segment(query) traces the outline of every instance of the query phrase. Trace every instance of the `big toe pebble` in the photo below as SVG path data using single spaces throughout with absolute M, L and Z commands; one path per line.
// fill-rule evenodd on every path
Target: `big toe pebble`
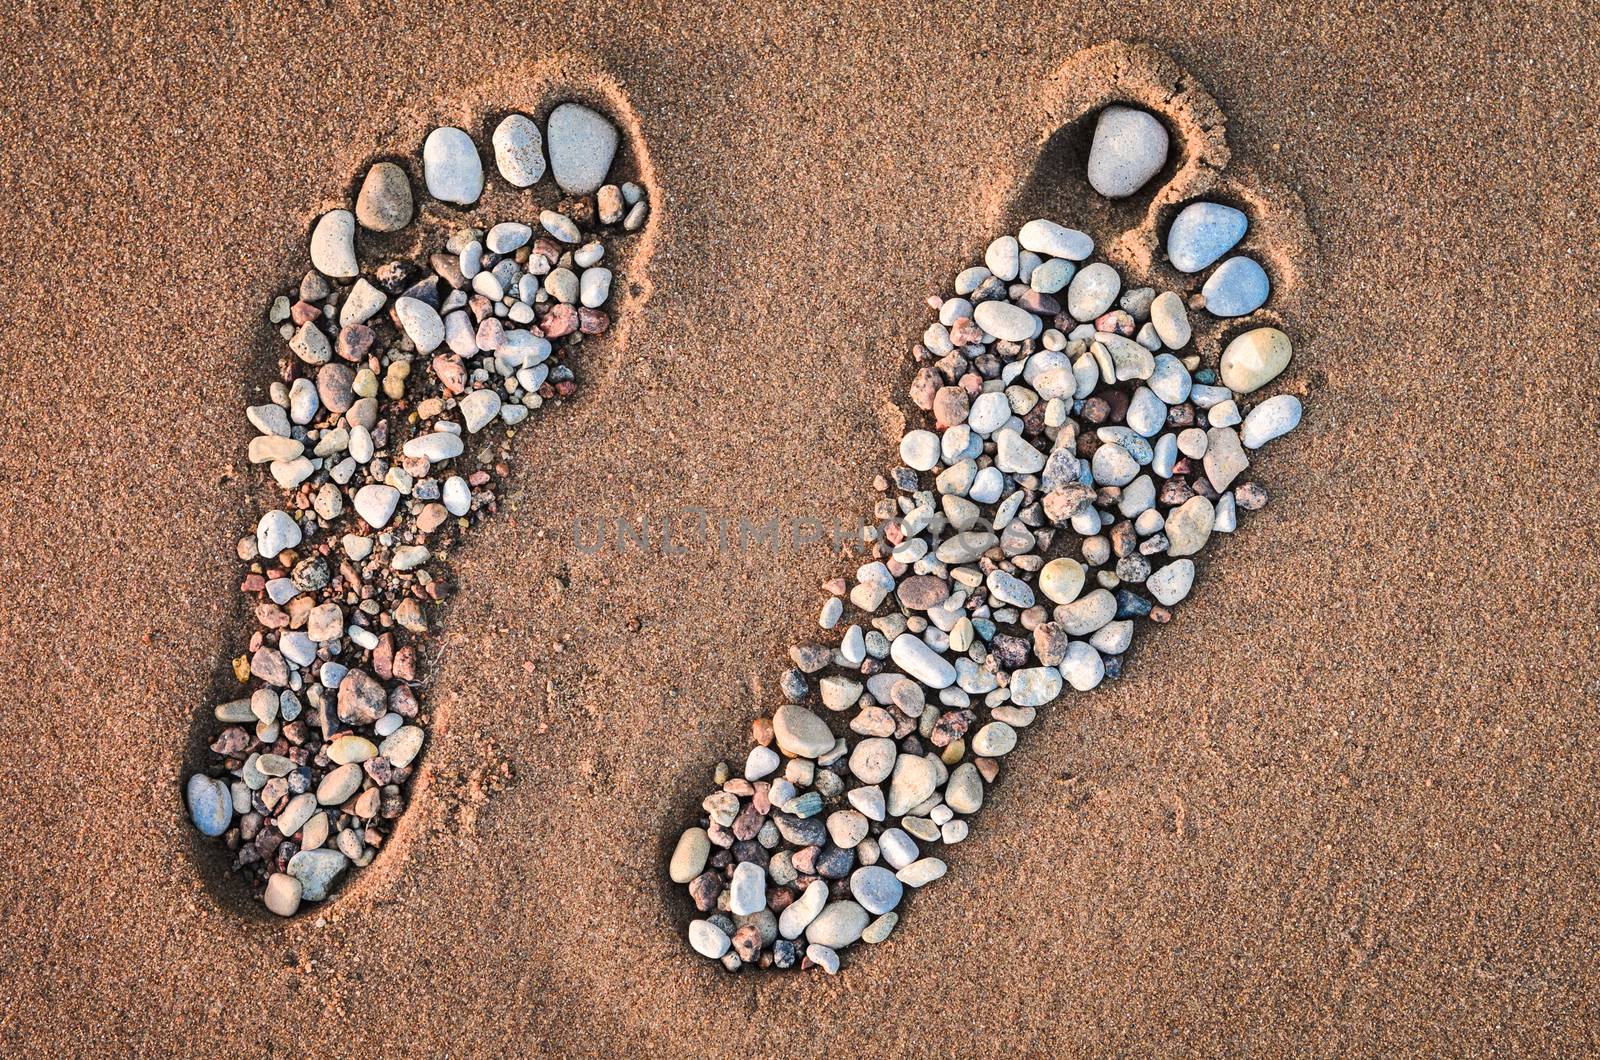
M 569 194 L 585 194 L 595 191 L 605 182 L 618 144 L 618 134 L 614 125 L 597 111 L 577 103 L 565 103 L 552 112 L 546 126 L 551 169 L 556 183 Z
M 483 190 L 484 182 L 482 164 L 475 145 L 466 132 L 455 127 L 441 127 L 433 130 L 426 139 L 423 153 L 425 183 L 430 195 L 439 200 L 465 206 L 476 202 Z
M 1112 105 L 1103 111 L 1097 124 L 1088 162 L 1088 181 L 1097 192 L 1111 198 L 1127 197 L 1140 189 L 1162 168 L 1167 158 L 1169 139 L 1166 129 L 1153 115 L 1141 109 Z

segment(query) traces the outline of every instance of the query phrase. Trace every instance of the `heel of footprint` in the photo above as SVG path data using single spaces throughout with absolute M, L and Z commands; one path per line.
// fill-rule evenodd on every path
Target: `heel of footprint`
M 1266 323 L 1272 278 L 1226 257 L 1247 235 L 1249 217 L 1227 205 L 1194 198 L 1220 186 L 1228 158 L 1219 109 L 1187 76 L 1153 50 L 1117 45 L 1091 51 L 1061 78 L 1067 86 L 1096 86 L 1057 105 L 1031 181 L 992 211 L 1010 216 L 1054 185 L 1067 185 L 1097 219 L 1134 226 L 1103 261 L 1087 233 L 1037 216 L 987 245 L 982 262 L 960 272 L 916 347 L 911 419 L 869 530 L 874 555 L 847 579 L 831 581 L 818 623 L 838 640 L 795 647 L 781 684 L 786 702 L 753 724 L 754 743 L 740 767 L 719 766 L 700 818 L 679 835 L 666 869 L 698 912 L 686 929 L 692 949 L 728 968 L 839 968 L 841 949 L 888 940 L 916 893 L 947 873 L 947 851 L 967 838 L 1018 740 L 1068 693 L 1085 693 L 1119 674 L 1140 622 L 1166 623 L 1193 589 L 1206 546 L 1268 500 L 1265 489 L 1243 478 L 1257 449 L 1298 426 L 1300 398 L 1283 392 L 1294 349 L 1285 331 Z M 1171 282 L 1131 287 L 1125 279 L 1153 272 Z M 1169 150 L 1175 124 L 1184 130 L 1175 159 Z
M 237 689 L 208 711 L 184 773 L 184 798 L 192 824 L 227 853 L 205 858 L 207 868 L 225 862 L 269 911 L 283 917 L 327 899 L 394 842 L 437 722 L 427 697 L 423 647 L 439 622 L 448 556 L 479 522 L 496 512 L 499 487 L 509 473 L 519 424 L 543 407 L 573 396 L 596 341 L 619 344 L 612 313 L 637 312 L 647 294 L 653 176 L 632 109 L 614 85 L 592 73 L 567 92 L 558 77 L 535 73 L 480 87 L 475 109 L 485 122 L 416 123 L 417 156 L 384 157 L 367 167 L 352 200 L 322 213 L 310 228 L 310 269 L 294 290 L 275 299 L 267 316 L 284 341 L 279 377 L 245 414 L 258 435 L 248 443 L 248 461 L 265 468 L 285 495 L 237 545 L 254 627 L 227 680 Z

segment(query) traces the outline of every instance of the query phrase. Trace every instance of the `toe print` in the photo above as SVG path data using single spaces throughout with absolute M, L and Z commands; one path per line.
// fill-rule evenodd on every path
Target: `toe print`
M 1168 622 L 1196 588 L 1209 544 L 1267 501 L 1267 491 L 1248 477 L 1256 451 L 1300 422 L 1295 350 L 1281 314 L 1292 306 L 1310 245 L 1292 197 L 1223 172 L 1229 160 L 1220 111 L 1191 78 L 1154 50 L 1116 45 L 1085 52 L 1062 70 L 1044 96 L 1046 136 L 1028 182 L 988 206 L 999 237 L 929 305 L 937 314 L 915 347 L 910 420 L 869 531 L 872 553 L 853 575 L 829 583 L 820 623 L 836 640 L 793 648 L 781 706 L 753 723 L 754 745 L 740 767 L 719 766 L 699 819 L 681 832 L 666 868 L 694 906 L 686 931 L 692 949 L 734 971 L 746 966 L 838 970 L 841 949 L 886 941 L 919 892 L 949 872 L 951 849 L 968 837 L 1009 755 L 1030 728 L 1119 673 L 1140 627 Z M 1125 233 L 1102 248 L 1083 230 Z
M 329 897 L 394 842 L 436 724 L 426 691 L 424 652 L 447 593 L 446 559 L 480 521 L 493 515 L 513 456 L 518 425 L 547 404 L 571 397 L 600 354 L 621 342 L 612 318 L 637 311 L 648 290 L 642 279 L 649 252 L 650 172 L 627 101 L 598 76 L 579 91 L 534 75 L 484 89 L 484 105 L 511 108 L 414 129 L 421 154 L 377 160 L 366 167 L 351 202 L 327 209 L 310 226 L 309 270 L 294 289 L 274 299 L 268 317 L 283 339 L 278 377 L 244 413 L 258 435 L 248 443 L 248 461 L 266 469 L 282 493 L 237 546 L 254 623 L 229 678 L 233 689 L 208 709 L 184 778 L 187 809 L 199 833 L 221 841 L 225 860 L 269 911 L 284 917 Z

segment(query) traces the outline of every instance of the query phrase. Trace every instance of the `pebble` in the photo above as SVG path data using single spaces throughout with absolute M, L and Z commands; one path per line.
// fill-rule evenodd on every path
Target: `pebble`
M 897 755 L 895 741 L 885 738 L 875 737 L 859 740 L 850 755 L 849 762 L 851 773 L 864 784 L 876 785 L 889 778 L 893 770 Z
M 362 226 L 373 231 L 386 233 L 398 231 L 406 227 L 412 219 L 414 211 L 412 190 L 406 172 L 397 164 L 385 161 L 375 163 L 367 172 L 357 196 L 355 216 Z M 341 314 L 341 323 L 360 321 L 345 321 Z
M 827 946 L 817 943 L 807 945 L 805 952 L 806 958 L 829 975 L 837 974 L 840 967 L 839 956 L 835 950 Z
M 349 866 L 349 858 L 338 850 L 300 850 L 290 858 L 287 867 L 288 873 L 302 884 L 302 897 L 309 901 L 321 901 L 326 899 L 335 881 Z
M 982 806 L 984 799 L 984 789 L 982 779 L 974 764 L 970 762 L 964 762 L 953 770 L 946 784 L 944 795 L 945 802 L 953 811 L 964 814 L 976 813 Z
M 1175 292 L 1168 291 L 1160 294 L 1152 301 L 1150 309 L 1151 322 L 1163 345 L 1170 349 L 1180 349 L 1188 344 L 1192 336 L 1192 327 L 1182 298 Z
M 397 507 L 401 495 L 399 491 L 391 486 L 379 483 L 364 485 L 353 496 L 353 505 L 357 513 L 374 529 L 381 529 L 387 526 Z
M 901 817 L 928 798 L 936 791 L 941 780 L 942 765 L 932 756 L 905 754 L 899 756 L 896 761 L 887 796 L 887 811 L 890 816 Z
M 1187 596 L 1193 584 L 1195 573 L 1194 561 L 1187 559 L 1179 559 L 1159 569 L 1148 578 L 1145 584 L 1148 591 L 1164 606 L 1175 605 Z
M 383 739 L 377 751 L 396 768 L 405 768 L 411 764 L 420 752 L 425 739 L 425 730 L 415 725 L 407 725 L 397 729 Z
M 1194 496 L 1167 515 L 1163 531 L 1169 539 L 1168 554 L 1175 557 L 1188 556 L 1199 552 L 1209 538 L 1215 517 L 1215 510 L 1211 501 L 1204 496 Z
M 514 113 L 501 120 L 491 137 L 497 166 L 502 177 L 513 186 L 520 188 L 529 187 L 538 182 L 544 174 L 546 166 L 543 148 L 543 138 L 536 123 L 525 115 Z
M 289 343 L 291 350 L 299 359 L 308 364 L 319 365 L 327 363 L 333 357 L 332 348 L 325 334 L 313 322 L 307 322 L 295 332 Z
M 1111 104 L 1102 111 L 1097 123 L 1088 159 L 1087 172 L 1090 185 L 1099 193 L 1110 198 L 1121 198 L 1134 194 L 1159 172 L 1168 157 L 1169 136 L 1163 124 L 1146 110 Z
M 710 853 L 710 841 L 705 829 L 691 826 L 682 833 L 672 855 L 669 867 L 669 876 L 676 883 L 685 884 L 703 872 Z
M 928 686 L 937 689 L 946 688 L 955 683 L 956 675 L 955 668 L 914 633 L 902 633 L 891 644 L 891 658 L 905 673 Z
M 492 423 L 500 412 L 502 407 L 502 400 L 496 391 L 488 388 L 474 391 L 460 399 L 458 403 L 458 410 L 461 414 L 465 428 L 470 433 L 477 433 Z
M 889 912 L 872 921 L 862 932 L 862 941 L 872 945 L 887 940 L 899 921 L 899 913 Z
M 858 941 L 870 918 L 868 911 L 855 901 L 846 900 L 829 903 L 810 923 L 804 932 L 808 942 L 834 949 L 842 948 Z
M 1034 474 L 1044 469 L 1046 456 L 1014 430 L 1007 428 L 996 432 L 994 438 L 996 446 L 995 465 L 1002 472 L 1013 474 Z
M 603 116 L 586 106 L 576 103 L 564 103 L 556 108 L 549 117 L 546 130 L 551 171 L 558 186 L 567 193 L 577 195 L 593 193 L 604 183 L 611 166 L 618 143 L 618 133 L 614 125 Z
M 891 870 L 878 866 L 867 866 L 855 870 L 850 877 L 850 890 L 857 903 L 868 913 L 875 916 L 887 913 L 896 908 L 902 898 L 904 887 Z
M 1063 258 L 1073 262 L 1085 260 L 1093 253 L 1094 242 L 1087 234 L 1046 219 L 1034 219 L 1024 224 L 1018 234 L 1019 243 L 1023 249 L 1054 258 Z
M 326 276 L 336 279 L 354 279 L 360 272 L 354 244 L 355 218 L 348 210 L 336 209 L 321 215 L 313 229 L 310 242 L 310 255 L 313 267 Z
M 404 455 L 415 458 L 425 458 L 433 464 L 460 456 L 464 451 L 464 443 L 459 435 L 448 431 L 437 431 L 415 437 L 407 441 L 402 448 Z
M 1016 237 L 1006 235 L 995 240 L 987 247 L 985 255 L 985 264 L 996 278 L 1008 282 L 1017 279 L 1020 266 L 1020 248 Z
M 730 936 L 716 925 L 707 920 L 698 919 L 689 923 L 688 938 L 693 949 L 703 956 L 713 960 L 721 958 L 730 949 Z
M 613 276 L 611 270 L 603 267 L 592 267 L 585 269 L 580 278 L 580 293 L 579 300 L 582 305 L 589 308 L 599 308 L 609 299 Z
M 912 430 L 902 437 L 900 445 L 900 458 L 906 465 L 917 471 L 929 471 L 938 463 L 940 455 L 940 437 L 929 430 Z
M 222 836 L 232 824 L 233 804 L 229 785 L 223 781 L 197 773 L 190 777 L 186 787 L 186 799 L 191 819 L 201 833 L 210 837 Z
M 1065 657 L 1060 665 L 1060 672 L 1065 681 L 1078 691 L 1088 691 L 1097 686 L 1103 679 L 1105 672 L 1103 660 L 1100 654 L 1093 646 L 1083 641 L 1073 641 L 1068 647 Z
M 1203 459 L 1203 463 L 1207 478 L 1218 491 L 1226 490 L 1241 473 L 1249 467 L 1249 460 L 1241 444 L 1238 433 L 1230 427 L 1213 427 L 1207 433 L 1207 450 Z
M 906 832 L 899 828 L 888 828 L 878 838 L 882 859 L 893 868 L 901 869 L 915 862 L 920 857 L 920 852 L 915 842 Z
M 1043 706 L 1051 702 L 1060 694 L 1062 686 L 1062 675 L 1055 667 L 1046 666 L 1015 670 L 1012 675 L 1010 690 L 1012 703 L 1018 706 L 1029 707 Z M 974 750 L 978 747 L 975 741 Z
M 973 321 L 985 332 L 1003 341 L 1020 342 L 1036 337 L 1042 329 L 1042 323 L 1039 317 L 1016 305 L 1006 301 L 992 300 L 980 303 L 974 310 Z
M 275 872 L 269 877 L 262 896 L 264 906 L 271 912 L 281 917 L 292 917 L 299 909 L 303 894 L 303 884 L 299 879 L 285 873 Z
M 401 297 L 395 301 L 394 312 L 401 326 L 420 354 L 428 354 L 438 348 L 445 340 L 445 330 L 443 322 L 437 311 L 426 303 L 412 297 Z
M 442 502 L 450 514 L 458 517 L 466 515 L 470 510 L 472 497 L 470 487 L 464 478 L 455 474 L 446 480 L 442 489 Z
M 439 200 L 467 207 L 476 202 L 482 193 L 484 185 L 482 164 L 476 146 L 469 135 L 457 127 L 439 127 L 430 132 L 425 141 L 423 151 L 424 181 L 430 195 Z
M 826 904 L 829 893 L 828 883 L 817 878 L 809 884 L 799 898 L 790 903 L 779 915 L 779 934 L 786 939 L 797 939 L 814 920 Z
M 919 888 L 944 876 L 947 870 L 946 863 L 937 858 L 930 857 L 921 859 L 899 870 L 896 875 L 903 884 L 910 887 Z
M 303 536 L 299 524 L 287 513 L 281 510 L 272 510 L 263 515 L 257 525 L 256 532 L 257 550 L 261 556 L 273 557 L 286 550 L 295 548 L 300 544 Z
M 1000 757 L 1016 747 L 1017 734 L 1011 726 L 1003 722 L 996 721 L 985 725 L 978 731 L 971 744 L 972 749 L 975 754 L 986 757 Z
M 766 872 L 754 862 L 745 861 L 736 866 L 729 888 L 729 911 L 736 916 L 748 916 L 767 906 L 766 886 Z
M 558 241 L 568 244 L 577 244 L 582 238 L 582 232 L 573 221 L 563 214 L 549 210 L 542 210 L 539 216 L 541 227 Z
M 801 758 L 816 758 L 829 754 L 836 741 L 826 721 L 799 704 L 786 703 L 778 708 L 773 717 L 774 736 L 779 746 L 786 754 Z
M 1262 267 L 1250 257 L 1237 256 L 1225 261 L 1207 280 L 1202 289 L 1207 311 L 1216 317 L 1229 318 L 1248 315 L 1266 304 L 1270 291 L 1270 280 Z
M 1046 563 L 1039 573 L 1039 589 L 1056 604 L 1067 604 L 1077 598 L 1086 580 L 1087 570 L 1080 562 L 1067 557 L 1061 557 Z
M 532 237 L 533 231 L 529 225 L 513 222 L 502 222 L 491 227 L 485 237 L 484 243 L 488 250 L 495 254 L 504 255 L 510 254 L 528 243 Z
M 1248 228 L 1248 219 L 1244 213 L 1232 207 L 1210 202 L 1197 202 L 1186 206 L 1175 218 L 1169 230 L 1167 242 L 1167 254 L 1174 268 L 1181 272 L 1192 273 L 1203 270 L 1218 260 L 1238 243 Z
M 1236 394 L 1248 395 L 1275 379 L 1288 365 L 1292 356 L 1292 345 L 1287 335 L 1275 327 L 1261 327 L 1246 332 L 1233 339 L 1224 350 L 1220 365 L 1222 383 Z
M 1095 262 L 1083 268 L 1076 274 L 1068 288 L 1067 309 L 1072 317 L 1080 321 L 1091 321 L 1099 317 L 1112 307 L 1120 290 L 1121 278 L 1115 269 L 1103 262 Z
M 316 794 L 318 802 L 325 806 L 338 806 L 346 801 L 359 790 L 362 782 L 363 774 L 359 764 L 352 763 L 340 766 L 326 774 L 318 786 Z
M 1113 619 L 1117 610 L 1115 597 L 1106 589 L 1098 588 L 1074 602 L 1057 609 L 1055 618 L 1065 632 L 1073 636 L 1085 636 L 1094 632 Z
M 1256 449 L 1277 438 L 1289 433 L 1299 425 L 1302 415 L 1302 404 L 1298 397 L 1284 394 L 1270 398 L 1258 405 L 1245 416 L 1241 432 L 1241 441 L 1245 449 Z

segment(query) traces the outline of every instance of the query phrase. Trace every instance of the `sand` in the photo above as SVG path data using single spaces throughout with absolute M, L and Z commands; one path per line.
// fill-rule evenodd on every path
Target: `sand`
M 11 206 L 0 330 L 0 690 L 0 1049 L 17 1056 L 101 1053 L 777 1055 L 1581 1051 L 1599 1046 L 1596 896 L 1596 483 L 1583 453 L 1597 421 L 1594 86 L 1600 59 L 1583 6 L 1497 5 L 1470 14 L 1405 6 L 1285 19 L 1278 4 L 1014 5 L 939 13 L 894 1 L 836 15 L 551 3 L 473 16 L 433 5 L 399 17 L 338 4 L 274 24 L 243 8 L 122 9 L 67 17 L 26 4 L 0 30 L 7 127 L 0 172 Z M 1061 98 L 1040 88 L 1078 50 L 1119 36 L 1157 44 L 1199 78 L 1223 107 L 1234 166 L 1301 197 L 1320 256 L 1295 309 L 1309 413 L 1298 435 L 1261 463 L 1275 502 L 1211 554 L 1192 602 L 1130 654 L 1127 676 L 1041 721 L 958 857 L 886 946 L 858 955 L 840 978 L 728 976 L 687 956 L 662 877 L 668 827 L 773 695 L 782 648 L 813 625 L 817 584 L 846 565 L 818 545 L 765 554 L 585 554 L 569 541 L 573 519 L 611 513 L 860 514 L 891 454 L 908 344 L 927 320 L 920 302 L 982 246 L 1049 140 Z M 257 511 L 239 407 L 264 383 L 266 298 L 302 266 L 304 233 L 371 157 L 434 118 L 480 115 L 519 82 L 542 84 L 565 52 L 630 100 L 660 198 L 643 301 L 623 343 L 598 351 L 579 398 L 524 432 L 515 506 L 458 555 L 461 592 L 433 671 L 441 718 L 408 836 L 318 921 L 247 918 L 200 868 L 178 792 L 193 719 L 240 628 L 231 545 Z

